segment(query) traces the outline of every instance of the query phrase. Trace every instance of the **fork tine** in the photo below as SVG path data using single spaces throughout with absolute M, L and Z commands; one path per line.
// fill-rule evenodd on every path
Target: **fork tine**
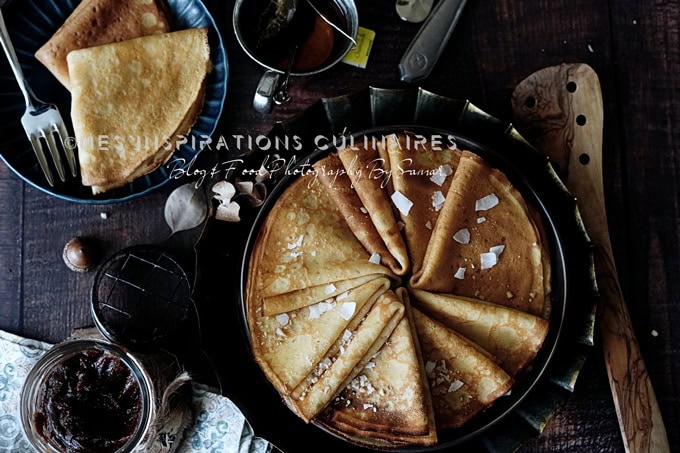
M 32 145 L 32 147 L 45 177 L 47 180 L 50 186 L 54 186 L 54 182 L 53 177 L 48 165 L 43 149 L 42 145 L 38 137 L 31 133 L 28 137 Z
M 66 145 L 64 140 L 68 137 L 68 133 L 63 123 L 59 124 L 55 124 L 55 131 L 57 134 L 58 139 L 64 150 L 69 167 L 71 171 L 72 176 L 75 177 L 77 176 L 77 165 L 75 156 L 72 148 Z
M 61 182 L 65 182 L 65 175 L 64 168 L 52 131 L 48 130 L 42 130 L 41 134 L 46 141 L 48 146 L 48 149 L 50 153 Z

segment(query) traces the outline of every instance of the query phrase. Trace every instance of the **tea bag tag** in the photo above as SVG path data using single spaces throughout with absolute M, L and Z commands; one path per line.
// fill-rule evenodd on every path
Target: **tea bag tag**
M 356 44 L 346 55 L 343 59 L 343 63 L 363 69 L 366 68 L 373 44 L 375 40 L 376 33 L 374 31 L 361 27 L 359 27 L 356 39 Z

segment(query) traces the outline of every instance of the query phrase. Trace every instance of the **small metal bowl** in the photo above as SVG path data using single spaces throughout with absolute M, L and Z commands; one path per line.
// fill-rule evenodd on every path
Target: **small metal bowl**
M 128 248 L 118 252 L 103 264 L 96 275 L 91 294 L 91 311 L 97 329 L 109 340 L 136 348 L 163 343 L 184 324 L 187 319 L 191 305 L 191 285 L 185 272 L 176 259 L 158 246 L 143 245 Z

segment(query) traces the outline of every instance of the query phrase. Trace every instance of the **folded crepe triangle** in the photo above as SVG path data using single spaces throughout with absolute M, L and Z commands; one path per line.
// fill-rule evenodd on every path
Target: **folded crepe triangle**
M 315 417 L 362 371 L 371 359 L 383 346 L 403 317 L 404 311 L 404 305 L 390 291 L 380 296 L 359 326 L 347 336 L 342 338 L 338 348 L 332 348 L 326 356 L 292 393 L 283 397 L 286 402 L 304 421 L 308 422 Z
M 489 166 L 481 157 L 466 151 L 462 155 L 428 246 L 422 268 L 411 278 L 411 284 L 414 288 L 434 292 L 453 294 L 479 299 L 510 307 L 539 316 L 545 316 L 547 305 L 545 296 L 543 262 L 546 258 L 543 253 L 540 236 L 521 194 L 515 189 L 502 172 Z
M 386 160 L 381 156 L 377 146 L 362 146 L 349 147 L 339 151 L 338 155 L 347 173 L 353 187 L 368 215 L 375 230 L 381 238 L 390 255 L 396 260 L 397 266 L 392 270 L 398 275 L 404 275 L 410 271 L 410 264 L 405 244 L 385 184 L 389 183 L 383 173 Z
M 379 255 L 382 263 L 394 272 L 402 272 L 402 267 L 389 251 L 383 239 L 373 224 L 369 212 L 364 206 L 351 181 L 337 153 L 333 153 L 313 165 L 320 181 L 326 189 L 327 193 L 342 214 L 350 228 L 366 250 L 373 254 Z
M 123 185 L 156 169 L 170 158 L 180 137 L 187 133 L 198 117 L 203 104 L 207 74 L 211 71 L 210 51 L 206 29 L 190 29 L 176 32 L 152 35 L 112 44 L 72 51 L 67 57 L 72 93 L 72 116 L 77 143 L 83 184 L 92 187 L 93 193 L 100 193 Z
M 404 302 L 406 313 L 386 343 L 365 367 L 315 421 L 338 435 L 348 437 L 358 443 L 375 448 L 386 448 L 404 445 L 434 445 L 437 441 L 434 414 L 417 335 L 415 330 L 406 292 L 403 288 L 398 288 L 396 295 L 387 292 L 384 297 L 398 297 Z
M 400 193 L 413 204 L 408 215 L 401 214 L 401 221 L 405 224 L 403 232 L 411 261 L 412 270 L 414 273 L 420 270 L 432 232 L 442 206 L 439 201 L 447 194 L 460 158 L 460 151 L 444 147 L 434 150 L 431 142 L 415 145 L 413 140 L 408 140 L 405 134 L 393 135 L 386 137 L 386 146 L 392 171 L 394 190 Z
M 353 332 L 373 306 L 375 302 L 389 287 L 389 280 L 381 278 L 349 291 L 347 298 L 342 301 L 332 300 L 277 316 L 264 316 L 250 315 L 257 313 L 257 300 L 249 299 L 249 323 L 253 340 L 253 350 L 258 352 L 255 357 L 269 378 L 283 394 L 290 394 L 307 377 L 326 355 L 336 355 L 339 343 L 345 331 Z
M 477 344 L 495 356 L 499 360 L 499 364 L 510 376 L 515 376 L 533 360 L 541 347 L 549 329 L 549 321 L 539 317 L 510 308 L 468 298 L 437 294 L 411 289 L 415 305 L 433 318 Z
M 437 427 L 443 429 L 459 427 L 508 391 L 514 380 L 489 358 L 476 349 L 471 343 L 442 324 L 428 317 L 413 307 L 414 319 L 421 345 L 426 372 L 429 380 Z
M 257 237 L 251 260 L 251 269 L 257 282 L 256 290 L 265 300 L 265 311 L 270 314 L 278 313 L 282 310 L 299 308 L 320 302 L 363 281 L 369 275 L 371 279 L 381 276 L 397 279 L 387 267 L 369 262 L 370 257 L 344 221 L 342 216 L 321 185 L 315 182 L 314 176 L 308 175 L 298 179 L 287 189 L 270 212 Z
M 50 39 L 34 54 L 67 89 L 71 88 L 67 59 L 67 55 L 72 51 L 111 43 L 124 41 L 156 33 L 166 33 L 170 30 L 169 21 L 169 13 L 166 6 L 162 0 L 83 0 Z

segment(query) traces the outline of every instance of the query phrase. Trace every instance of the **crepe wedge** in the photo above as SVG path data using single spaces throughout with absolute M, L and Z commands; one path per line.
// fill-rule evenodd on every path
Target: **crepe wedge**
M 309 174 L 298 179 L 284 192 L 270 212 L 257 237 L 251 260 L 251 269 L 257 270 L 257 284 L 255 291 L 264 300 L 263 305 L 267 314 L 275 314 L 319 303 L 365 281 L 382 276 L 397 278 L 387 267 L 369 262 L 370 256 L 346 224 L 342 216 L 321 185 Z
M 381 156 L 377 146 L 365 146 L 361 144 L 338 151 L 338 155 L 355 191 L 368 214 L 375 229 L 383 241 L 389 253 L 399 265 L 394 271 L 398 275 L 404 275 L 410 271 L 410 264 L 405 244 L 386 188 L 387 182 L 384 166 L 385 158 Z
M 499 360 L 499 364 L 509 375 L 514 376 L 523 369 L 534 359 L 546 336 L 549 328 L 549 321 L 514 309 L 477 300 L 456 296 L 438 294 L 412 289 L 411 293 L 417 307 L 439 322 L 474 342 L 495 356 Z
M 253 350 L 257 361 L 269 379 L 282 394 L 291 394 L 322 360 L 339 340 L 345 331 L 354 331 L 379 297 L 389 288 L 389 280 L 381 278 L 349 291 L 343 300 L 331 299 L 322 303 L 276 316 L 263 316 L 258 295 L 248 293 L 248 318 Z
M 460 151 L 442 146 L 435 151 L 431 142 L 416 145 L 413 139 L 405 134 L 394 134 L 386 137 L 386 147 L 389 157 L 394 190 L 404 195 L 404 197 L 414 204 L 407 215 L 401 214 L 401 220 L 405 225 L 403 231 L 411 262 L 411 266 L 414 273 L 420 270 L 433 229 L 443 204 L 442 200 L 448 191 L 460 158 Z
M 381 349 L 403 317 L 404 311 L 404 305 L 389 291 L 382 294 L 372 306 L 369 312 L 354 331 L 348 330 L 334 347 L 330 349 L 326 356 L 292 393 L 283 395 L 286 402 L 302 419 L 308 422 L 320 413 L 365 367 L 374 355 Z
M 542 246 L 540 236 L 521 195 L 500 171 L 489 166 L 480 156 L 464 151 L 426 251 L 422 269 L 412 277 L 412 286 L 417 289 L 475 298 L 514 308 L 538 316 L 544 316 L 547 306 L 545 296 Z
M 421 346 L 432 397 L 436 421 L 438 429 L 456 428 L 462 425 L 509 390 L 514 380 L 486 355 L 482 353 L 467 340 L 442 324 L 428 317 L 413 307 L 413 315 Z
M 71 89 L 70 79 L 66 56 L 72 51 L 136 38 L 152 34 L 170 32 L 169 13 L 166 6 L 162 0 L 83 0 L 50 39 L 34 54 L 67 89 Z
M 381 258 L 381 262 L 395 272 L 402 272 L 402 267 L 389 251 L 378 231 L 373 224 L 368 211 L 364 206 L 351 181 L 337 153 L 333 153 L 314 164 L 318 179 L 324 186 L 329 196 L 342 214 L 350 228 L 366 250 L 372 254 L 377 253 Z
M 121 186 L 157 168 L 171 156 L 180 137 L 194 124 L 202 106 L 207 76 L 212 67 L 206 29 L 191 29 L 171 33 L 157 34 L 126 41 L 70 52 L 67 58 L 71 80 L 72 96 L 72 116 L 77 143 L 83 184 L 92 187 L 95 194 Z
M 318 418 L 315 422 L 343 437 L 347 437 L 356 443 L 375 448 L 386 448 L 404 445 L 434 445 L 437 441 L 435 422 L 430 396 L 419 344 L 405 290 L 400 287 L 395 296 L 387 292 L 384 297 L 398 297 L 404 302 L 406 313 L 386 343 L 364 368 Z

